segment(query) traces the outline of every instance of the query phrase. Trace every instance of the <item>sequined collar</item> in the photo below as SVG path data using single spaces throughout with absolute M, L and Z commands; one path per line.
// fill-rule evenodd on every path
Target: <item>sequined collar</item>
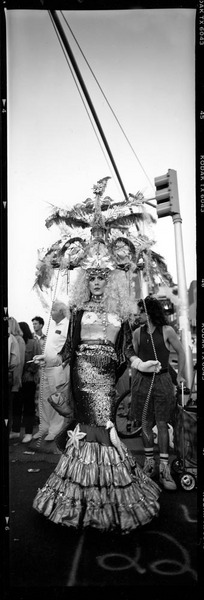
M 91 312 L 102 313 L 106 312 L 104 304 L 102 301 L 98 302 L 99 301 L 89 300 L 84 307 L 84 310 Z
M 103 297 L 104 296 L 92 295 L 90 300 L 85 304 L 84 309 L 91 312 L 92 311 L 98 313 L 105 313 L 106 311 L 104 304 Z
M 91 301 L 96 303 L 99 304 L 101 303 L 103 298 L 103 294 L 97 295 L 92 294 L 91 299 Z

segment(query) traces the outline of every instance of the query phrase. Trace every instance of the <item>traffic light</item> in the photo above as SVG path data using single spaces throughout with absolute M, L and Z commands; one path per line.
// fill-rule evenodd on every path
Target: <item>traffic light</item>
M 157 213 L 158 217 L 159 218 L 167 216 L 172 216 L 176 214 L 180 214 L 177 178 L 177 173 L 174 169 L 169 169 L 167 174 L 155 178 L 154 181 L 156 189 Z

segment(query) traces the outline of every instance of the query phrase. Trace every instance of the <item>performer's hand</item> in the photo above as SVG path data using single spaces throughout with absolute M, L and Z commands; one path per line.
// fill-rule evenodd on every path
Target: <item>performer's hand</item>
M 177 386 L 178 386 L 180 387 L 182 383 L 183 383 L 185 387 L 186 382 L 184 377 L 178 374 L 177 377 Z
M 43 354 L 41 355 L 35 355 L 33 358 L 33 362 L 41 367 L 44 366 L 45 366 L 46 362 L 45 355 Z
M 158 373 L 161 369 L 161 363 L 157 360 L 149 360 L 147 361 L 139 363 L 138 367 L 137 367 L 139 371 L 143 372 L 147 372 L 149 373 L 153 372 Z

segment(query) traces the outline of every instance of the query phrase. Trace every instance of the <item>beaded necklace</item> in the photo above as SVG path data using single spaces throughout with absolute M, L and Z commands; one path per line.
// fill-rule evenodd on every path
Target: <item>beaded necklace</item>
M 102 296 L 98 296 L 92 295 L 91 300 L 86 303 L 85 308 L 86 311 L 92 311 L 98 313 L 106 312 L 105 311 L 105 309 L 103 300 Z

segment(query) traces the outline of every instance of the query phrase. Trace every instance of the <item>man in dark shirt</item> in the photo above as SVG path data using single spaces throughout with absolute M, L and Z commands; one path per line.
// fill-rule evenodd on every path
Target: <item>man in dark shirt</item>
M 33 329 L 34 329 L 33 338 L 38 340 L 40 344 L 43 353 L 45 345 L 46 341 L 46 336 L 43 332 L 44 323 L 44 319 L 40 316 L 36 316 L 32 319 Z M 39 406 L 40 386 L 40 371 L 38 381 L 36 386 L 35 401 L 35 412 L 37 421 L 39 422 Z
M 44 320 L 42 317 L 38 316 L 37 316 L 32 319 L 32 320 L 34 332 L 33 337 L 39 340 L 42 350 L 43 352 L 44 348 L 46 337 L 42 330 L 44 326 Z
M 133 333 L 133 344 L 138 360 L 136 367 L 132 371 L 132 391 L 131 418 L 136 420 L 142 424 L 142 435 L 145 455 L 144 472 L 153 478 L 156 473 L 156 465 L 153 452 L 154 439 L 153 428 L 156 423 L 158 431 L 158 442 L 160 458 L 159 465 L 159 481 L 166 490 L 176 490 L 176 484 L 171 475 L 169 461 L 169 441 L 168 424 L 171 420 L 175 404 L 174 388 L 169 370 L 169 353 L 173 350 L 177 353 L 178 359 L 177 385 L 181 384 L 185 362 L 185 354 L 181 343 L 175 331 L 169 324 L 161 304 L 155 297 L 150 296 L 138 302 L 140 325 Z M 160 370 L 154 376 L 140 371 L 140 362 L 157 358 L 160 364 Z

